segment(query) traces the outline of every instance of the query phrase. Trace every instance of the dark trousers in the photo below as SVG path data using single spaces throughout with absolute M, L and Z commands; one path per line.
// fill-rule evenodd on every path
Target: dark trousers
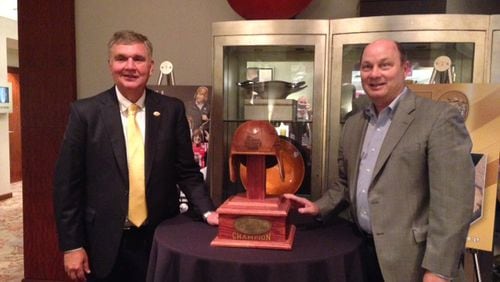
M 362 251 L 363 260 L 364 280 L 368 282 L 383 282 L 384 280 L 380 268 L 376 253 L 376 249 L 372 235 L 364 233 L 362 236 L 364 239 Z
M 144 282 L 146 279 L 148 266 L 149 256 L 151 248 L 154 229 L 146 227 L 140 228 L 131 228 L 128 230 L 124 230 L 118 254 L 113 268 L 110 274 L 104 278 L 97 278 L 92 275 L 88 277 L 88 282 Z

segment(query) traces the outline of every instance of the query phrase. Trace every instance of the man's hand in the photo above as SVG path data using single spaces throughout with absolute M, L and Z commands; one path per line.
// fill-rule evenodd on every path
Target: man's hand
M 216 212 L 211 212 L 209 216 L 206 219 L 206 221 L 209 225 L 216 226 L 219 224 L 219 214 Z
M 86 274 L 90 274 L 90 271 L 87 253 L 86 253 L 85 249 L 82 248 L 77 250 L 72 251 L 64 253 L 64 263 L 65 271 L 68 276 L 71 280 L 82 281 L 86 281 Z
M 451 280 L 443 278 L 429 271 L 426 271 L 423 278 L 423 282 L 447 282 L 451 281 Z
M 292 205 L 298 207 L 298 212 L 302 214 L 306 214 L 310 215 L 315 216 L 319 215 L 319 208 L 317 205 L 305 198 L 299 197 L 288 193 L 283 195 L 283 197 L 291 201 Z

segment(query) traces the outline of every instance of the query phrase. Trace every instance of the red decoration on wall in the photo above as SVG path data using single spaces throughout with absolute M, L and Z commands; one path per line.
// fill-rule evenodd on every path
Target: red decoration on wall
M 294 17 L 306 7 L 307 7 L 312 0 L 228 0 L 228 2 L 232 8 L 234 10 L 241 16 L 246 19 L 289 19 Z

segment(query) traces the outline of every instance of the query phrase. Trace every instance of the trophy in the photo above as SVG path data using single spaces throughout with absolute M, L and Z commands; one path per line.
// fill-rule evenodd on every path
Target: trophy
M 219 214 L 219 229 L 216 238 L 211 242 L 211 246 L 292 250 L 296 227 L 288 222 L 288 214 L 292 205 L 287 199 L 280 197 L 280 187 L 287 189 L 292 188 L 287 192 L 295 192 L 301 184 L 304 176 L 304 167 L 303 160 L 300 154 L 292 144 L 278 136 L 274 127 L 269 122 L 253 120 L 244 123 L 238 127 L 233 136 L 229 162 L 230 180 L 235 183 L 240 177 L 246 189 L 246 193 L 237 194 L 226 200 L 217 210 Z M 266 193 L 266 187 L 273 187 L 272 193 Z

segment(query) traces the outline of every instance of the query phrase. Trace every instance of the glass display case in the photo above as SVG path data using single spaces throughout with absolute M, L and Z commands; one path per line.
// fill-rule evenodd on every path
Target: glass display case
M 209 157 L 208 161 L 211 195 L 216 203 L 223 202 L 229 195 L 244 191 L 241 183 L 230 183 L 228 172 L 228 161 L 232 135 L 238 126 L 247 120 L 266 120 L 271 122 L 283 139 L 289 140 L 297 147 L 304 159 L 306 174 L 298 193 L 316 199 L 333 183 L 337 174 L 337 160 L 340 132 L 345 119 L 368 101 L 360 85 L 359 62 L 364 46 L 380 37 L 400 41 L 407 51 L 411 66 L 406 82 L 414 84 L 471 83 L 500 83 L 500 16 L 496 15 L 413 15 L 355 18 L 332 20 L 276 20 L 221 22 L 213 24 L 213 94 Z
M 229 151 L 233 134 L 239 125 L 248 120 L 266 120 L 272 124 L 281 138 L 293 144 L 303 157 L 305 170 L 303 182 L 296 192 L 316 198 L 321 194 L 322 182 L 325 178 L 324 161 L 325 137 L 325 106 L 328 48 L 329 20 L 273 20 L 269 21 L 252 21 L 222 22 L 213 24 L 213 90 L 209 158 L 209 177 L 212 197 L 216 203 L 220 203 L 230 196 L 245 190 L 240 181 L 233 183 L 229 180 Z
M 372 17 L 332 20 L 330 27 L 332 41 L 331 50 L 332 55 L 330 85 L 331 84 L 329 109 L 340 108 L 338 115 L 334 114 L 327 119 L 330 123 L 328 135 L 338 136 L 345 118 L 368 102 L 361 85 L 359 71 L 359 62 L 364 46 L 377 39 L 384 38 L 393 39 L 401 43 L 407 52 L 408 58 L 411 64 L 411 69 L 406 82 L 420 84 L 447 83 L 480 83 L 489 80 L 485 75 L 485 62 L 488 52 L 486 45 L 490 16 L 472 15 L 406 15 L 400 16 Z M 336 150 L 329 150 L 328 163 L 334 164 L 338 154 Z M 329 148 L 338 148 L 338 138 L 331 138 L 329 142 Z M 326 183 L 332 183 L 336 173 L 329 174 Z M 332 168 L 332 173 L 337 170 Z

